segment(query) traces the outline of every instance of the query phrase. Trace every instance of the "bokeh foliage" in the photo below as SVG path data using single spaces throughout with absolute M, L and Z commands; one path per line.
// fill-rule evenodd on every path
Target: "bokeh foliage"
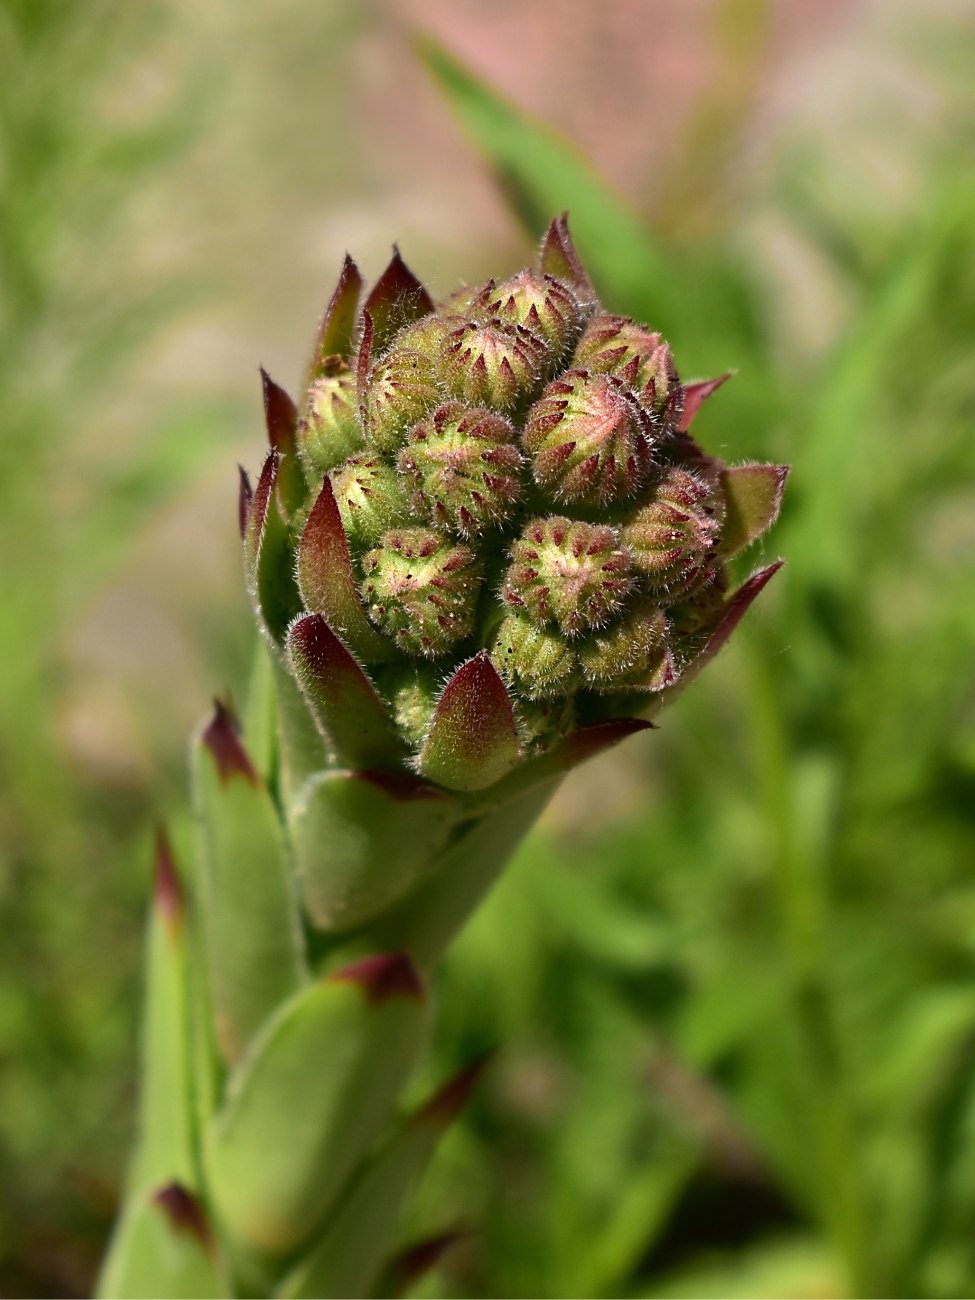
M 825 355 L 798 360 L 783 349 L 762 269 L 714 214 L 713 128 L 649 222 L 628 209 L 569 146 L 519 113 L 430 43 L 419 50 L 530 235 L 563 207 L 606 302 L 667 332 L 685 376 L 739 370 L 698 420 L 702 440 L 726 457 L 792 461 L 787 511 L 765 549 L 789 563 L 728 650 L 636 753 L 641 806 L 581 833 L 551 821 L 535 833 L 449 960 L 439 988 L 441 1024 L 429 1074 L 437 1079 L 487 1046 L 501 1049 L 480 1091 L 442 1149 L 404 1230 L 404 1241 L 468 1228 L 419 1293 L 502 1295 L 847 1294 L 966 1295 L 975 1287 L 975 825 L 975 213 L 971 119 L 949 123 L 924 175 L 924 201 L 896 213 L 854 208 L 815 153 L 797 154 L 777 182 L 778 200 L 815 245 L 851 304 L 846 326 Z M 124 1153 L 118 1113 L 130 1107 L 133 1017 L 147 804 L 143 795 L 110 794 L 77 780 L 60 755 L 55 726 L 63 631 L 157 504 L 193 478 L 237 414 L 201 408 L 151 430 L 123 455 L 93 455 L 79 435 L 144 336 L 191 291 L 144 270 L 123 278 L 85 250 L 116 240 L 139 189 L 204 127 L 214 80 L 204 68 L 150 115 L 121 113 L 106 89 L 165 31 L 166 7 L 4 0 L 0 5 L 0 845 L 0 1291 L 21 1294 L 79 1290 L 92 1274 Z M 701 121 L 747 117 L 749 46 L 722 102 L 718 88 Z M 936 52 L 940 68 L 970 79 L 972 48 L 955 30 Z M 763 5 L 738 4 L 757 31 Z

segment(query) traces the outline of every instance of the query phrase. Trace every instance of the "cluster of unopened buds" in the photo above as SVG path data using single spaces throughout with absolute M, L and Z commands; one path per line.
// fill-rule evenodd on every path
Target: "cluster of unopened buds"
M 252 589 L 269 635 L 288 649 L 294 673 L 308 695 L 314 693 L 310 618 L 320 617 L 352 656 L 405 744 L 407 766 L 455 788 L 478 789 L 520 760 L 543 752 L 579 727 L 651 711 L 727 632 L 773 570 L 766 571 L 729 598 L 726 561 L 773 522 L 787 470 L 769 465 L 726 467 L 695 444 L 688 429 L 703 400 L 727 378 L 682 384 L 668 344 L 653 330 L 602 310 L 562 220 L 552 221 L 537 268 L 458 292 L 437 306 L 396 254 L 360 310 L 361 277 L 349 258 L 324 319 L 300 407 L 265 376 L 265 397 L 272 451 L 254 495 L 244 478 L 241 519 L 250 558 Z M 498 679 L 493 699 L 507 699 L 508 744 L 483 770 L 449 779 L 424 761 L 446 686 L 464 668 L 473 702 L 483 697 L 486 672 Z M 282 550 L 295 553 L 296 588 L 280 571 L 271 610 L 262 599 L 259 550 L 273 493 L 287 532 Z

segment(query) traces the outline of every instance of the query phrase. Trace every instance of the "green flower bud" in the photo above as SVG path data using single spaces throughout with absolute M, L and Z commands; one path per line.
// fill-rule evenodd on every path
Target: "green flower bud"
M 377 688 L 389 707 L 398 730 L 413 750 L 419 750 L 429 730 L 444 683 L 443 673 L 434 666 L 415 660 L 404 666 L 383 666 L 373 670 Z
M 366 399 L 366 427 L 372 443 L 383 453 L 390 454 L 399 450 L 410 428 L 420 420 L 442 399 L 437 358 L 416 349 L 395 346 L 373 370 Z
M 671 644 L 679 668 L 692 661 L 704 647 L 724 616 L 728 585 L 727 569 L 719 559 L 712 557 L 708 563 L 704 580 L 692 594 L 667 610 Z
M 408 513 L 408 504 L 405 492 L 395 470 L 375 454 L 362 453 L 348 460 L 330 475 L 345 534 L 353 542 L 362 545 L 374 545 L 384 533 Z
M 512 686 L 530 700 L 570 694 L 580 683 L 578 658 L 574 649 L 558 633 L 538 627 L 527 616 L 514 614 L 505 618 L 499 627 L 492 652 L 492 659 L 500 675 Z
M 465 408 L 460 402 L 448 402 L 438 408 L 431 417 L 414 428 L 398 460 L 398 469 L 414 490 L 414 505 L 437 524 L 467 537 L 507 520 L 522 490 L 519 473 L 524 459 L 514 442 L 515 432 L 507 420 L 482 408 Z
M 654 488 L 654 499 L 639 510 L 633 519 L 621 529 L 621 540 L 632 554 L 634 567 L 644 575 L 643 587 L 657 598 L 672 602 L 694 589 L 706 575 L 708 561 L 720 536 L 721 524 L 719 503 L 709 485 L 685 470 L 672 467 Z
M 575 700 L 573 696 L 548 699 L 519 701 L 517 710 L 519 729 L 523 744 L 530 747 L 537 753 L 543 753 L 573 731 L 576 720 Z
M 668 432 L 675 428 L 680 414 L 680 399 L 682 394 L 669 345 L 662 341 L 659 333 L 634 324 L 631 318 L 600 313 L 590 320 L 575 350 L 573 365 L 598 373 L 615 375 L 631 390 L 638 394 L 642 405 L 654 414 Z
M 603 505 L 633 496 L 646 475 L 650 462 L 652 428 L 647 415 L 619 379 L 604 375 L 591 375 L 575 368 L 549 384 L 529 414 L 522 441 L 532 458 L 535 480 L 558 500 L 586 505 Z
M 646 602 L 639 605 L 611 628 L 588 639 L 580 648 L 579 657 L 586 681 L 597 691 L 612 691 L 627 687 L 645 686 L 649 689 L 655 688 L 652 684 L 667 655 L 667 622 L 663 611 L 654 604 Z
M 543 339 L 521 326 L 510 328 L 497 321 L 482 323 L 466 320 L 456 325 L 447 337 L 443 351 L 446 387 L 451 395 L 473 404 L 484 405 L 505 413 L 512 412 L 530 402 L 538 392 L 552 364 L 552 352 Z
M 362 593 L 370 619 L 407 654 L 434 657 L 444 654 L 471 633 L 483 569 L 471 547 L 452 544 L 446 536 L 431 528 L 403 528 L 387 531 L 380 546 L 364 555 Z
M 305 409 L 297 423 L 296 435 L 301 456 L 310 480 L 320 482 L 321 476 L 358 451 L 363 446 L 363 435 L 356 409 L 355 383 L 351 372 L 341 359 L 330 359 L 335 363 L 309 386 Z
M 620 546 L 617 530 L 607 525 L 595 525 L 558 516 L 530 521 L 511 549 L 512 563 L 505 576 L 501 597 L 513 611 L 526 614 L 537 626 L 555 622 L 562 633 L 570 636 L 601 627 L 620 609 L 633 587 L 630 554 Z
M 556 359 L 561 360 L 578 335 L 582 322 L 582 311 L 570 288 L 550 275 L 540 275 L 527 268 L 496 287 L 492 281 L 468 310 L 475 319 L 497 320 L 506 326 L 524 326 L 533 334 L 545 339 Z

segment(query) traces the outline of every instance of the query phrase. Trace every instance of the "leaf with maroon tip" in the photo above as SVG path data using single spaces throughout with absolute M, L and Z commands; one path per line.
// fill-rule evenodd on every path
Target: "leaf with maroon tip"
M 266 428 L 270 447 L 281 456 L 277 480 L 278 494 L 286 514 L 291 515 L 303 502 L 307 493 L 307 486 L 297 452 L 296 436 L 297 408 L 288 393 L 273 381 L 265 370 L 261 367 L 262 386 Z
M 400 329 L 422 318 L 434 309 L 434 303 L 426 289 L 402 260 L 398 247 L 394 245 L 392 259 L 368 296 L 364 309 L 370 313 L 374 327 L 373 352 L 383 352 Z
M 715 379 L 692 382 L 684 385 L 684 402 L 678 427 L 681 432 L 687 431 L 704 401 L 729 379 L 734 375 L 735 371 L 729 371 Z
M 153 904 L 173 942 L 178 937 L 184 913 L 184 897 L 168 837 L 164 827 L 157 827 L 153 872 Z
M 767 531 L 778 518 L 787 478 L 791 467 L 787 465 L 750 464 L 723 468 L 720 477 L 726 508 L 726 513 L 718 550 L 724 557 L 732 557 Z
M 265 529 L 269 505 L 275 488 L 280 457 L 278 453 L 272 450 L 265 459 L 257 485 L 252 494 L 245 474 L 242 469 L 242 497 L 246 481 L 247 507 L 247 518 L 243 536 L 245 558 L 252 594 L 256 594 L 254 587 L 257 561 Z
M 277 1256 L 292 1255 L 306 1244 L 344 1195 L 357 1171 L 392 1118 L 398 1097 L 424 1043 L 430 1007 L 416 970 L 404 953 L 386 953 L 331 974 L 300 991 L 275 1011 L 228 1080 L 223 1107 L 208 1121 L 201 1144 L 208 1192 L 216 1217 L 230 1240 L 247 1251 Z
M 103 1297 L 165 1296 L 175 1300 L 232 1296 L 225 1265 L 203 1208 L 196 1196 L 176 1180 L 141 1195 L 129 1204 L 116 1232 L 95 1294 Z
M 306 385 L 327 371 L 326 362 L 337 355 L 347 362 L 351 356 L 357 308 L 363 282 L 361 274 L 350 256 L 346 254 L 339 280 L 319 327 L 309 367 Z
M 366 401 L 373 348 L 374 335 L 375 331 L 373 318 L 369 310 L 364 310 L 362 333 L 357 354 L 355 367 L 357 400 L 360 410 L 361 417 L 365 420 Z
M 525 763 L 490 792 L 491 796 L 501 802 L 553 779 L 637 733 L 655 728 L 655 724 L 644 719 L 630 718 L 616 718 L 579 727 L 552 747 L 548 752 Z
M 453 798 L 413 776 L 375 769 L 359 771 L 323 771 L 308 779 L 289 809 L 288 822 L 296 879 L 306 913 L 315 927 L 328 932 L 344 932 L 376 918 L 431 873 L 462 811 Z
M 425 777 L 453 790 L 474 791 L 486 788 L 502 778 L 518 761 L 521 753 L 513 708 L 506 688 L 485 650 L 458 669 L 445 688 L 436 708 L 430 730 L 419 757 L 419 769 Z
M 395 1298 L 403 1296 L 413 1289 L 416 1283 L 435 1268 L 453 1247 L 471 1235 L 468 1229 L 457 1229 L 428 1237 L 405 1248 L 394 1257 L 384 1272 L 378 1294 Z
M 258 484 L 249 503 L 243 541 L 248 588 L 258 616 L 269 635 L 275 642 L 280 643 L 291 620 L 300 612 L 301 602 L 294 574 L 294 549 L 290 531 L 278 508 L 275 491 L 282 459 L 279 452 L 272 450 L 265 461 Z
M 574 247 L 568 228 L 568 211 L 552 220 L 543 241 L 540 258 L 540 269 L 544 273 L 566 282 L 573 288 L 581 302 L 585 304 L 595 303 L 597 299 L 591 282 Z
M 330 479 L 326 476 L 301 538 L 297 568 L 299 589 L 306 609 L 323 615 L 333 632 L 337 633 L 352 652 L 366 662 L 381 662 L 391 658 L 395 648 L 370 625 L 362 606 L 354 578 L 348 544 Z
M 374 1285 L 394 1237 L 404 1203 L 427 1166 L 446 1127 L 466 1098 L 484 1066 L 482 1060 L 446 1085 L 431 1101 L 405 1120 L 372 1157 L 348 1189 L 336 1214 L 329 1220 L 318 1242 L 291 1270 L 277 1294 L 285 1298 L 362 1296 L 376 1294 Z
M 322 615 L 316 613 L 301 618 L 290 628 L 288 646 L 296 677 L 321 730 L 345 765 L 367 768 L 399 763 L 406 751 L 371 683 L 357 662 L 331 630 Z

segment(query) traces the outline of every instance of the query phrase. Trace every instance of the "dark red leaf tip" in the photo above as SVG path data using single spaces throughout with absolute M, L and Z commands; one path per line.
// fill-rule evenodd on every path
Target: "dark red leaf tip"
M 619 718 L 587 725 L 579 728 L 568 737 L 565 744 L 572 763 L 579 763 L 601 751 L 618 743 L 632 735 L 655 728 L 655 724 L 647 720 L 631 718 Z
M 270 447 L 283 455 L 295 449 L 295 435 L 297 419 L 297 408 L 288 393 L 273 381 L 262 366 L 260 370 L 262 379 L 264 408 L 267 433 Z
M 209 1253 L 214 1250 L 214 1242 L 210 1226 L 203 1209 L 196 1197 L 179 1182 L 175 1181 L 160 1187 L 153 1192 L 152 1200 L 164 1211 L 174 1231 L 192 1234 Z
M 398 246 L 394 244 L 390 262 L 372 289 L 365 304 L 365 309 L 376 315 L 376 308 L 406 310 L 417 316 L 426 314 L 434 309 L 434 303 L 427 290 L 402 259 Z
M 688 430 L 695 416 L 706 399 L 734 375 L 735 371 L 728 371 L 714 379 L 690 382 L 684 386 L 684 402 L 678 427 L 679 431 L 684 432 Z
M 491 1059 L 493 1053 L 486 1053 L 470 1064 L 452 1079 L 421 1108 L 416 1117 L 419 1122 L 431 1123 L 440 1126 L 446 1126 L 463 1107 Z
M 202 734 L 202 741 L 216 762 L 221 782 L 225 784 L 235 775 L 242 776 L 255 786 L 260 785 L 260 780 L 241 742 L 233 717 L 228 708 L 221 700 L 217 699 L 215 703 L 215 715 Z
M 177 932 L 182 920 L 184 904 L 183 890 L 179 879 L 166 830 L 161 824 L 156 831 L 153 874 L 153 895 L 154 903 L 170 932 Z
M 368 782 L 399 802 L 410 802 L 436 800 L 445 801 L 450 797 L 425 782 L 409 775 L 381 769 L 363 769 L 353 773 L 353 778 Z
M 452 1247 L 472 1235 L 469 1229 L 456 1229 L 423 1240 L 405 1249 L 396 1256 L 389 1266 L 389 1295 L 402 1296 L 422 1277 L 436 1266 Z
M 240 479 L 238 505 L 238 520 L 241 539 L 245 539 L 253 498 L 253 490 L 246 470 L 242 465 L 238 465 Z
M 396 997 L 411 997 L 421 1001 L 425 999 L 425 989 L 407 953 L 400 953 L 378 954 L 364 958 L 332 972 L 326 977 L 328 981 L 355 983 L 362 987 L 369 1002 L 379 1004 Z

